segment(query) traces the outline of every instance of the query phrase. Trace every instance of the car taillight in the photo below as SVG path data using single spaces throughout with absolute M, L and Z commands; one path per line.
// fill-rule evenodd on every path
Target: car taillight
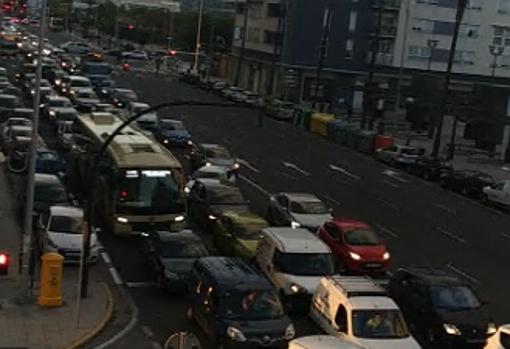
M 0 253 L 0 275 L 5 275 L 8 273 L 9 261 L 9 257 L 7 253 Z

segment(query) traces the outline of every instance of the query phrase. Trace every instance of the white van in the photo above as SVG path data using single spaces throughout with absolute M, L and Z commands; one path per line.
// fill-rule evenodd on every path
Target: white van
M 411 335 L 399 308 L 382 287 L 367 277 L 344 277 L 338 276 L 323 277 L 312 300 L 310 316 L 317 325 L 325 332 L 365 348 L 374 349 L 420 349 L 419 345 Z
M 508 325 L 503 325 L 499 327 L 496 333 L 489 338 L 486 345 L 484 349 L 510 349 L 510 324 L 506 324 Z
M 362 347 L 353 344 L 347 341 L 341 339 L 334 336 L 324 335 L 314 335 L 305 337 L 297 338 L 289 342 L 288 349 L 362 349 Z

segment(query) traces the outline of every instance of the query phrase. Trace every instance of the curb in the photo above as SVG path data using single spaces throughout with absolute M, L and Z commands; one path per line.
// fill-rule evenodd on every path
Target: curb
M 113 297 L 112 292 L 110 288 L 107 283 L 101 282 L 106 292 L 107 296 L 107 310 L 100 322 L 93 328 L 90 332 L 86 333 L 72 343 L 63 348 L 65 349 L 76 349 L 84 345 L 91 340 L 103 330 L 112 317 L 113 313 Z

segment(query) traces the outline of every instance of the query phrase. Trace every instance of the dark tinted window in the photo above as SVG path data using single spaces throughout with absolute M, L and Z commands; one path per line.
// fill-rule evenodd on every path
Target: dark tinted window
M 67 198 L 66 199 L 66 194 L 65 190 L 62 185 L 46 184 L 35 184 L 34 195 L 36 201 L 55 203 L 65 202 Z
M 443 287 L 435 286 L 430 289 L 431 293 L 431 297 L 433 304 L 436 308 L 443 309 L 454 310 L 471 309 L 480 307 L 481 305 L 474 293 L 468 287 L 464 286 L 447 286 Z
M 302 202 L 295 201 L 290 202 L 290 208 L 291 212 L 299 214 L 326 214 L 329 212 L 327 208 L 322 202 L 318 201 L 300 201 Z
M 82 234 L 82 219 L 79 217 L 57 216 L 53 216 L 50 225 L 49 230 L 53 232 L 72 234 Z
M 283 253 L 279 251 L 275 251 L 274 258 L 274 264 L 280 271 L 294 275 L 307 276 L 314 276 L 329 275 L 334 272 L 334 263 L 332 259 L 331 254 L 327 253 Z
M 372 230 L 368 229 L 355 229 L 348 231 L 344 232 L 344 238 L 347 244 L 355 246 L 378 245 L 381 243 L 379 237 Z
M 181 241 L 161 241 L 159 244 L 160 257 L 165 258 L 197 258 L 202 257 L 207 255 L 207 251 L 201 241 L 196 241 L 189 239 L 184 239 Z
M 238 204 L 246 202 L 241 193 L 237 188 L 231 187 L 219 187 L 217 188 L 209 188 L 207 192 L 208 202 L 212 204 Z
M 283 307 L 276 293 L 272 290 L 261 290 L 259 291 L 235 292 L 230 292 L 224 295 L 224 302 L 223 307 L 225 310 L 225 315 L 229 318 L 243 320 L 251 320 L 274 319 L 282 317 L 284 313 Z
M 217 158 L 228 159 L 232 157 L 228 150 L 222 147 L 216 147 L 212 148 L 208 148 L 204 150 L 205 155 L 209 158 Z

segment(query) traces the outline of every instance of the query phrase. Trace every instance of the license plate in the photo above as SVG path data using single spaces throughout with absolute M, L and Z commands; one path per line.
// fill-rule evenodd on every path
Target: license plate
M 381 266 L 381 264 L 379 263 L 367 263 L 366 266 L 368 268 L 380 268 Z

